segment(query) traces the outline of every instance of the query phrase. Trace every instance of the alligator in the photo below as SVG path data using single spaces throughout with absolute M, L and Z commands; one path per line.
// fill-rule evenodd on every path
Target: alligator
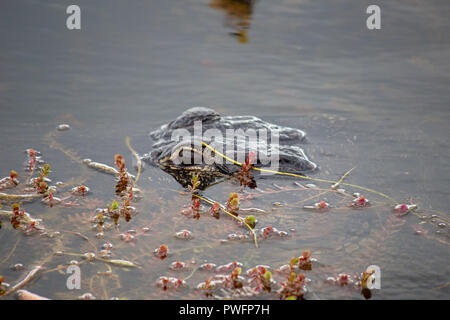
M 315 170 L 318 166 L 309 160 L 299 144 L 305 141 L 305 132 L 298 129 L 276 125 L 262 120 L 254 116 L 223 116 L 214 110 L 206 107 L 194 107 L 185 111 L 174 120 L 149 133 L 150 138 L 153 142 L 152 149 L 149 153 L 143 155 L 142 160 L 157 166 L 174 177 L 183 187 L 191 186 L 192 176 L 198 176 L 200 184 L 197 189 L 202 190 L 220 178 L 229 177 L 237 173 L 240 167 L 231 161 L 227 161 L 220 155 L 207 147 L 213 145 L 213 149 L 240 163 L 244 163 L 250 152 L 254 151 L 255 158 L 253 162 L 254 167 L 270 167 L 269 160 L 276 160 L 276 170 L 285 172 L 302 173 Z M 255 131 L 257 135 L 256 140 L 250 138 Z M 267 139 L 261 139 L 261 134 L 267 133 Z M 270 142 L 266 140 L 271 136 Z

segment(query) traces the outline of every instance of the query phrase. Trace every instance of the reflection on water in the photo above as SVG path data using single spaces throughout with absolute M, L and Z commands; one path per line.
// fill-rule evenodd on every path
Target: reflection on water
M 74 206 L 57 205 L 50 207 L 38 200 L 19 203 L 33 217 L 41 219 L 46 229 L 61 232 L 59 237 L 47 237 L 34 233 L 27 236 L 11 227 L 10 219 L 3 220 L 0 236 L 0 274 L 11 284 L 16 284 L 37 265 L 45 264 L 47 271 L 25 288 L 47 297 L 74 299 L 87 291 L 99 298 L 206 298 L 193 288 L 211 275 L 198 269 L 187 281 L 188 288 L 163 291 L 155 285 L 160 276 L 187 278 L 197 266 L 207 262 L 223 265 L 238 259 L 244 271 L 261 263 L 276 269 L 309 248 L 317 262 L 305 275 L 312 280 L 308 299 L 361 298 L 360 292 L 327 284 L 325 278 L 343 273 L 357 274 L 373 263 L 381 267 L 382 290 L 374 290 L 372 299 L 450 298 L 448 206 L 450 169 L 449 126 L 450 47 L 449 36 L 448 1 L 379 1 L 383 14 L 381 31 L 369 32 L 365 27 L 365 10 L 370 1 L 323 2 L 282 0 L 278 2 L 260 1 L 253 7 L 233 7 L 230 1 L 215 1 L 231 22 L 225 27 L 219 24 L 223 14 L 203 0 L 138 2 L 134 7 L 120 1 L 79 1 L 83 16 L 81 32 L 70 32 L 65 29 L 65 9 L 70 0 L 0 2 L 0 40 L 5 44 L 0 52 L 0 177 L 8 176 L 11 169 L 18 171 L 21 182 L 28 176 L 22 169 L 27 147 L 37 149 L 51 166 L 49 185 L 64 181 L 55 197 L 63 198 L 72 187 L 83 184 L 91 191 Z M 211 106 L 223 115 L 253 115 L 279 125 L 298 128 L 307 132 L 308 154 L 321 169 L 312 177 L 339 180 L 351 167 L 356 167 L 343 182 L 370 187 L 405 203 L 418 203 L 418 211 L 400 217 L 392 213 L 392 204 L 375 194 L 346 186 L 349 196 L 342 196 L 325 184 L 317 183 L 317 188 L 302 188 L 286 177 L 258 179 L 256 189 L 242 195 L 241 206 L 244 215 L 255 215 L 258 229 L 269 226 L 289 233 L 289 237 L 260 240 L 257 250 L 251 238 L 221 242 L 233 233 L 237 239 L 247 232 L 226 215 L 217 220 L 209 211 L 208 204 L 198 220 L 180 213 L 192 204 L 192 199 L 171 176 L 156 167 L 146 166 L 139 181 L 142 199 L 131 205 L 138 211 L 129 221 L 119 218 L 119 225 L 101 234 L 93 226 L 97 208 L 105 208 L 116 199 L 114 177 L 95 171 L 81 162 L 85 157 L 114 167 L 114 154 L 121 153 L 130 172 L 135 174 L 132 156 L 124 141 L 130 135 L 132 145 L 140 155 L 152 150 L 147 133 L 175 118 L 190 106 Z M 81 263 L 85 253 L 104 250 L 105 243 L 112 243 L 111 258 L 139 263 L 139 268 L 128 268 L 99 260 L 82 262 L 82 292 L 67 290 L 65 267 L 75 260 Z M 240 189 L 233 181 L 226 181 L 207 189 L 203 195 L 225 205 L 230 194 Z M 244 47 L 231 40 L 224 29 L 248 30 L 251 21 L 251 40 Z M 373 205 L 361 211 L 349 206 L 353 191 L 361 192 Z M 333 206 L 329 211 L 303 210 L 304 205 L 312 206 L 321 199 Z M 152 252 L 164 243 L 170 249 L 166 260 L 157 259 Z M 193 233 L 190 240 L 177 239 L 175 235 L 185 229 Z M 184 262 L 188 268 L 179 272 L 171 269 L 172 262 Z M 60 123 L 69 123 L 70 131 L 55 130 Z M 75 256 L 55 255 L 57 250 L 72 252 Z M 4 211 L 11 210 L 10 203 L 2 201 Z M 23 271 L 9 267 L 23 263 Z M 260 298 L 276 298 L 275 293 Z M 278 282 L 283 276 L 274 273 Z
M 231 28 L 235 30 L 231 35 L 235 36 L 239 43 L 247 43 L 248 41 L 247 31 L 250 27 L 250 22 L 253 9 L 255 2 L 254 0 L 214 0 L 208 5 L 214 8 L 222 10 L 226 13 L 226 25 Z

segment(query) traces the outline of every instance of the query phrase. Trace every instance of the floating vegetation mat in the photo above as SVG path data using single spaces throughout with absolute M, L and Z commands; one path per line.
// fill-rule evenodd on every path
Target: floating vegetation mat
M 324 178 L 313 178 L 290 173 L 270 172 L 287 179 L 254 179 L 253 172 L 261 169 L 251 166 L 255 156 L 250 152 L 244 164 L 234 162 L 239 169 L 237 174 L 202 191 L 198 190 L 199 180 L 195 175 L 187 189 L 158 185 L 142 172 L 142 164 L 128 137 L 125 142 L 136 163 L 136 170 L 131 174 L 121 154 L 111 157 L 111 164 L 105 164 L 82 158 L 58 142 L 58 136 L 69 129 L 65 124 L 45 137 L 48 146 L 63 153 L 73 164 L 80 167 L 80 175 L 64 181 L 58 181 L 58 172 L 52 170 L 50 154 L 42 155 L 34 149 L 27 149 L 23 168 L 14 170 L 0 181 L 0 239 L 4 254 L 0 259 L 0 295 L 5 299 L 230 299 L 319 299 L 334 296 L 371 298 L 377 279 L 377 266 L 367 267 L 372 261 L 384 263 L 392 258 L 389 251 L 396 234 L 405 230 L 447 248 L 449 244 L 449 222 L 446 214 L 421 207 L 412 201 L 398 202 L 393 196 L 349 182 L 358 169 L 351 169 L 335 181 Z M 101 195 L 87 185 L 105 173 L 110 175 L 110 194 Z M 447 287 L 446 282 L 435 290 Z

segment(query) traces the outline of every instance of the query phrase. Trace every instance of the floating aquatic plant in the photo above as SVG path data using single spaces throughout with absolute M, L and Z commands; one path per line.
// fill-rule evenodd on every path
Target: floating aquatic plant
M 241 274 L 242 270 L 240 267 L 236 267 L 232 272 L 230 276 L 231 281 L 232 279 L 233 284 L 233 288 L 242 288 L 243 284 L 239 276 Z
M 78 185 L 80 186 L 73 187 L 71 191 L 72 195 L 79 196 L 84 196 L 88 193 L 90 189 L 87 187 L 83 185 Z
M 76 299 L 81 300 L 96 300 L 97 298 L 91 293 L 85 293 L 81 295 Z
M 170 269 L 175 271 L 179 271 L 184 270 L 187 268 L 187 264 L 184 262 L 178 261 L 173 262 L 170 266 Z
M 251 228 L 255 228 L 256 224 L 256 218 L 254 216 L 250 215 L 245 218 L 245 223 L 247 223 Z
M 193 218 L 198 220 L 200 217 L 200 199 L 196 197 L 193 196 L 192 199 L 192 203 L 189 208 L 190 210 L 186 213 L 194 215 L 193 216 Z
M 215 288 L 216 282 L 212 280 L 214 279 L 211 277 L 208 279 L 207 279 L 203 282 L 197 285 L 197 289 L 202 290 L 205 292 L 205 296 L 208 297 L 213 295 L 211 291 Z
M 162 260 L 166 258 L 169 252 L 169 250 L 167 246 L 163 244 L 161 246 L 154 250 L 154 254 Z
M 248 155 L 244 164 L 239 168 L 239 172 L 235 175 L 239 181 L 240 182 L 240 186 L 252 188 L 252 189 L 257 187 L 256 182 L 251 174 L 251 170 L 253 169 L 253 165 L 256 159 L 256 154 L 254 151 L 250 151 Z
M 44 164 L 41 169 L 39 175 L 39 177 L 33 178 L 30 180 L 32 184 L 38 193 L 42 194 L 46 193 L 47 189 L 48 189 L 47 178 L 46 178 L 50 172 L 51 168 L 49 164 Z
M 185 229 L 175 233 L 176 238 L 185 240 L 189 240 L 193 238 L 192 232 Z
M 10 173 L 9 177 L 5 177 L 1 179 L 0 180 L 0 191 L 3 189 L 7 189 L 16 187 L 19 183 L 18 178 L 18 174 L 15 170 L 11 170 Z
M 8 287 L 8 285 L 6 285 L 5 280 L 6 280 L 5 277 L 0 275 L 0 296 L 4 295 Z
M 355 208 L 363 208 L 369 206 L 370 204 L 369 200 L 363 196 L 358 193 L 355 193 L 355 197 L 356 197 L 352 202 L 351 206 Z
M 12 212 L 13 214 L 11 218 L 11 223 L 14 229 L 17 229 L 20 225 L 22 221 L 21 216 L 22 218 L 25 214 L 25 212 L 24 210 L 20 211 L 20 205 L 16 203 L 15 202 L 12 206 Z
M 220 210 L 221 208 L 219 203 L 218 202 L 214 202 L 211 206 L 210 211 L 211 215 L 217 219 L 219 219 L 220 215 L 219 216 Z
M 186 284 L 185 281 L 179 278 L 169 277 L 162 276 L 157 280 L 156 284 L 164 290 L 172 289 L 176 289 L 181 287 L 185 285 Z
M 311 258 L 310 260 L 311 255 L 311 251 L 306 249 L 298 259 L 298 267 L 303 270 L 310 270 L 312 269 Z
M 269 292 L 271 291 L 271 287 L 273 282 L 272 278 L 272 274 L 270 271 L 266 270 L 260 277 L 261 282 L 262 280 L 262 285 L 263 289 L 267 292 Z
M 119 194 L 126 190 L 128 186 L 129 180 L 129 176 L 125 167 L 125 162 L 123 156 L 117 153 L 114 157 L 116 167 L 118 170 L 118 181 L 116 185 L 116 193 Z
M 267 292 L 271 292 L 272 287 L 275 282 L 273 281 L 272 272 L 270 271 L 268 266 L 260 265 L 250 269 L 246 272 L 247 276 L 250 278 L 248 282 L 251 284 L 256 286 L 255 290 L 259 293 L 262 289 L 263 290 Z
M 306 278 L 304 273 L 299 273 L 298 276 L 295 272 L 291 272 L 287 278 L 285 282 L 279 282 L 282 287 L 279 293 L 280 293 L 280 299 L 287 300 L 303 300 L 304 295 L 306 290 L 305 289 L 305 280 Z
M 37 152 L 33 149 L 27 149 L 26 151 L 28 156 L 28 160 L 26 166 L 26 170 L 30 172 L 33 172 L 36 166 L 37 160 Z
M 415 204 L 408 204 L 402 203 L 404 204 L 399 204 L 394 207 L 394 211 L 399 214 L 404 215 L 408 213 L 413 210 L 417 209 L 417 205 Z
M 328 210 L 330 206 L 327 202 L 323 201 L 321 201 L 311 206 L 305 206 L 302 208 L 307 209 L 314 209 L 322 211 Z
M 199 269 L 201 270 L 210 271 L 215 271 L 215 270 L 217 267 L 217 265 L 213 263 L 205 263 L 201 265 L 200 265 Z
M 272 226 L 268 226 L 263 228 L 260 230 L 260 236 L 265 239 L 275 236 L 283 238 L 283 237 L 287 237 L 289 234 L 285 231 L 278 230 L 278 229 Z
M 189 191 L 193 193 L 197 192 L 198 191 L 197 187 L 198 188 L 201 182 L 200 181 L 198 176 L 197 175 L 193 175 L 191 181 L 191 185 L 188 186 Z
M 229 211 L 231 213 L 236 216 L 238 216 L 239 206 L 240 202 L 239 199 L 239 195 L 236 193 L 231 193 L 227 202 L 227 208 Z

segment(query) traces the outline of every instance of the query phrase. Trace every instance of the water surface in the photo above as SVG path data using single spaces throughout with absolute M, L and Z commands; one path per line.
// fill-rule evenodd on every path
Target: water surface
M 74 299 L 84 292 L 91 292 L 99 298 L 204 298 L 193 290 L 161 292 L 153 283 L 160 275 L 175 275 L 167 270 L 174 260 L 225 263 L 238 259 L 246 269 L 260 263 L 278 267 L 309 248 L 321 264 L 306 276 L 312 279 L 310 299 L 362 298 L 357 291 L 327 286 L 323 280 L 340 272 L 360 273 L 370 264 L 380 265 L 382 273 L 382 289 L 374 292 L 374 299 L 449 299 L 449 230 L 428 222 L 421 225 L 428 235 L 418 236 L 413 229 L 421 220 L 412 215 L 397 219 L 384 200 L 372 194 L 364 194 L 379 205 L 366 211 L 345 209 L 321 213 L 305 211 L 296 202 L 306 198 L 302 191 L 280 192 L 242 203 L 243 207 L 257 206 L 271 213 L 257 217 L 261 226 L 273 225 L 282 230 L 296 229 L 289 239 L 262 241 L 256 250 L 251 241 L 221 245 L 219 241 L 239 228 L 228 218 L 217 220 L 207 216 L 197 221 L 183 217 L 180 212 L 190 201 L 189 197 L 175 192 L 184 190 L 169 176 L 156 168 L 146 167 L 140 182 L 145 197 L 138 205 L 140 214 L 128 223 L 122 220 L 119 232 L 109 232 L 104 240 L 97 240 L 87 221 L 97 207 L 104 207 L 114 199 L 113 178 L 88 169 L 62 152 L 69 149 L 76 157 L 112 164 L 115 153 L 122 153 L 131 170 L 133 159 L 124 142 L 128 135 L 140 155 L 151 150 L 146 133 L 173 119 L 190 106 L 209 106 L 226 115 L 255 115 L 268 121 L 305 130 L 309 136 L 305 151 L 321 170 L 313 176 L 336 180 L 352 167 L 357 167 L 346 180 L 389 194 L 399 201 L 419 203 L 420 215 L 436 214 L 448 220 L 449 191 L 450 49 L 449 1 L 378 1 L 382 11 L 382 30 L 372 32 L 365 27 L 367 1 L 258 1 L 250 12 L 227 12 L 205 0 L 135 2 L 131 5 L 118 1 L 78 1 L 82 11 L 82 31 L 68 31 L 65 27 L 67 1 L 29 1 L 0 3 L 0 136 L 0 173 L 5 177 L 11 169 L 21 170 L 27 148 L 36 148 L 52 166 L 53 182 L 79 178 L 93 190 L 79 208 L 49 208 L 37 202 L 23 204 L 24 208 L 44 220 L 46 227 L 71 229 L 88 235 L 99 249 L 107 239 L 117 245 L 114 257 L 134 260 L 143 265 L 143 269 L 127 271 L 115 268 L 121 283 L 95 277 L 96 271 L 107 271 L 105 263 L 83 264 L 82 291 L 66 290 L 66 275 L 56 272 L 44 274 L 28 289 L 50 298 Z M 4 222 L 0 234 L 0 262 L 18 244 L 14 254 L 0 264 L 0 273 L 15 284 L 55 246 L 54 240 L 23 235 Z M 139 238 L 135 245 L 121 244 L 118 233 L 148 225 L 153 228 L 148 237 Z M 83 253 L 91 250 L 82 238 L 63 233 L 62 240 L 67 251 Z M 229 193 L 240 188 L 226 181 L 204 193 L 224 203 Z M 151 251 L 164 242 L 175 254 L 163 261 L 153 258 Z M 293 187 L 293 179 L 262 180 L 258 186 L 263 190 L 275 189 L 272 183 L 285 187 Z M 195 237 L 191 242 L 174 239 L 174 232 L 184 228 L 194 231 Z M 191 288 L 208 277 L 197 272 L 188 282 Z M 57 257 L 49 263 L 48 268 L 69 262 L 72 257 Z M 10 271 L 9 265 L 22 262 L 27 269 L 21 273 Z M 70 123 L 71 131 L 55 132 L 58 123 Z M 338 201 L 332 193 L 323 200 Z M 286 203 L 286 207 L 273 207 L 274 202 Z

